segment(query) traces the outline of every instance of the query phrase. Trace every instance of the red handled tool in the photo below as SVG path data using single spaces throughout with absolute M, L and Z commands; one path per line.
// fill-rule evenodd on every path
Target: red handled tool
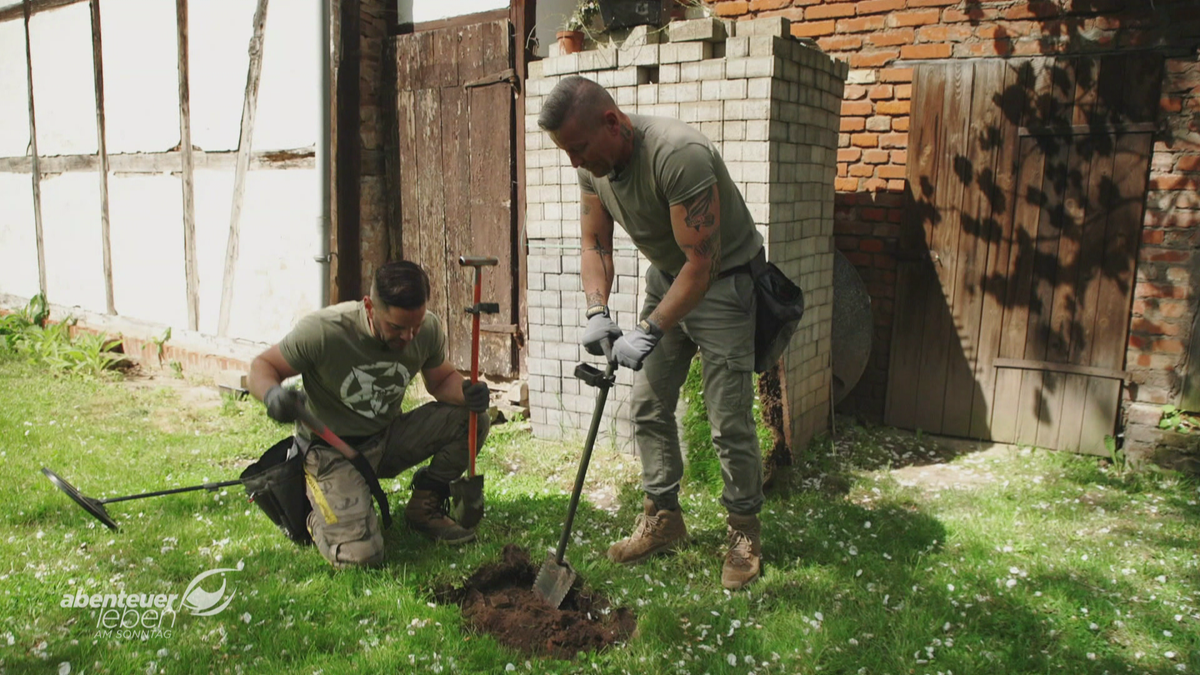
M 467 476 L 450 483 L 452 503 L 451 515 L 462 527 L 472 528 L 482 519 L 484 512 L 484 477 L 476 474 L 478 414 L 472 410 L 469 419 L 469 467 Z M 479 366 L 480 314 L 494 314 L 500 312 L 498 303 L 481 303 L 482 283 L 482 267 L 498 265 L 498 259 L 493 257 L 460 256 L 459 261 L 460 267 L 474 267 L 473 304 L 464 310 L 472 316 L 471 384 L 478 382 Z

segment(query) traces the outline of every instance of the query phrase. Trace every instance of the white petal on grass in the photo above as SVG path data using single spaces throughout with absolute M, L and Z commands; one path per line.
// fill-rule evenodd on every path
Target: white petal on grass
M 730 666 L 737 666 L 737 659 L 736 655 L 732 654 L 728 654 L 726 660 Z
M 1016 586 L 1018 582 L 1014 579 L 1011 578 L 1007 580 L 1005 584 L 1007 588 L 1012 588 Z
M 252 618 L 250 613 L 246 612 L 241 615 L 241 619 L 244 623 L 249 624 Z
M 508 663 L 505 667 L 505 671 L 508 672 L 512 672 L 516 670 L 516 666 L 512 663 Z
M 71 671 L 71 666 L 70 662 L 61 662 L 58 666 L 58 675 L 69 675 Z

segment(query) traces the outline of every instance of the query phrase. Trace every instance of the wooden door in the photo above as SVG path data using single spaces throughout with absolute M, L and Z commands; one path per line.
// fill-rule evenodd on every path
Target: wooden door
M 1104 436 L 1114 433 L 1118 414 L 1137 251 L 1152 141 L 1161 59 L 1152 55 L 1113 56 L 918 65 L 915 72 L 908 174 L 912 197 L 903 233 L 885 419 L 888 424 L 936 433 L 1104 454 Z
M 400 194 L 400 246 L 403 258 L 420 263 L 429 272 L 433 288 L 429 307 L 446 321 L 449 357 L 456 368 L 470 368 L 471 317 L 463 310 L 473 303 L 474 270 L 458 266 L 460 255 L 497 257 L 499 265 L 483 269 L 482 301 L 499 303 L 500 314 L 482 316 L 480 367 L 484 374 L 510 376 L 516 374 L 518 290 L 515 217 L 514 102 L 511 25 L 508 19 L 466 26 L 425 31 L 396 37 L 398 153 L 397 184 L 390 187 Z

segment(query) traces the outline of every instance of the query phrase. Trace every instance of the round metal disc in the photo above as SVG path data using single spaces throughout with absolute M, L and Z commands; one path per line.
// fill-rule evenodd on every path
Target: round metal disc
M 43 467 L 42 471 L 52 483 L 90 514 L 112 530 L 118 530 L 119 526 L 109 515 L 101 503 L 80 493 L 74 486 L 48 468 Z

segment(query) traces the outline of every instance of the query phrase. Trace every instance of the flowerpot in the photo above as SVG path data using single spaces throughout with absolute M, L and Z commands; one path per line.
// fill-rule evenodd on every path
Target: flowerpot
M 557 42 L 563 55 L 570 54 L 578 52 L 582 50 L 584 34 L 582 31 L 560 31 L 556 33 Z
M 663 0 L 600 0 L 600 12 L 606 30 L 635 27 L 640 25 L 661 26 L 664 20 Z

